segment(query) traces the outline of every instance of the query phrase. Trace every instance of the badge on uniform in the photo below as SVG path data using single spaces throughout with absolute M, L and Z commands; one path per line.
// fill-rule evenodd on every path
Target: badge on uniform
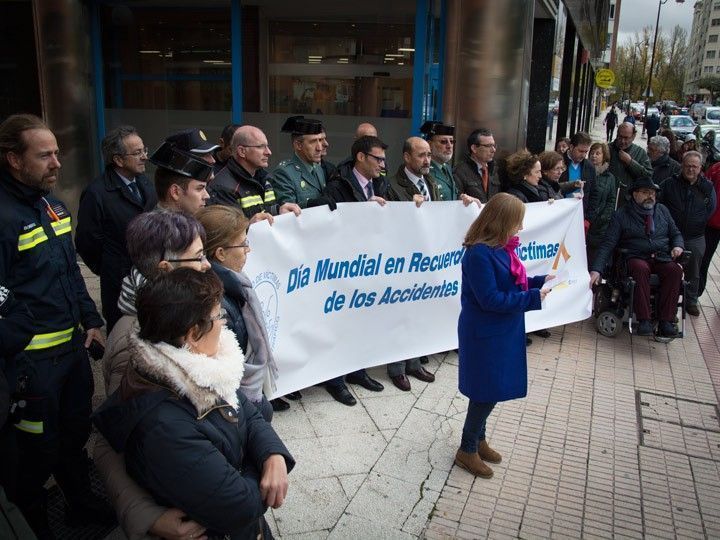
M 300 185 L 303 190 L 306 186 L 306 184 L 305 180 L 301 180 Z

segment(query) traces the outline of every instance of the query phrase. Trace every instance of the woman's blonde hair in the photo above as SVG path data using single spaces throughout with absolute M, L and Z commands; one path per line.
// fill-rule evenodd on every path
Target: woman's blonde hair
M 240 209 L 231 206 L 219 205 L 212 205 L 199 210 L 195 216 L 205 229 L 206 235 L 206 239 L 204 245 L 207 256 L 211 259 L 215 259 L 215 255 L 218 248 L 228 246 L 233 240 L 239 232 L 248 230 L 249 220 Z
M 463 242 L 463 246 L 468 247 L 481 243 L 493 247 L 504 246 L 510 238 L 522 224 L 525 212 L 524 203 L 516 197 L 507 193 L 498 193 L 492 197 L 483 208 L 480 214 L 470 227 Z

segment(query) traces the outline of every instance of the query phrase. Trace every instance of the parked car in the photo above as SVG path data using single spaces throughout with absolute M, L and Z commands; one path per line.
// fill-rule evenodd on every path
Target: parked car
M 717 125 L 720 124 L 720 107 L 710 106 L 704 107 L 704 114 L 702 120 L 707 124 L 713 124 Z
M 689 114 L 694 121 L 699 123 L 702 118 L 703 111 L 707 104 L 703 102 L 696 102 L 691 105 L 689 109 Z
M 660 112 L 658 108 L 653 106 L 649 106 L 651 107 L 648 107 L 647 116 L 651 116 L 654 114 L 658 116 L 659 117 L 660 116 Z M 645 117 L 644 115 L 643 120 L 644 122 Z
M 687 134 L 693 133 L 696 127 L 696 123 L 688 116 L 682 115 L 666 115 L 661 120 L 661 127 L 666 127 L 671 129 L 675 134 L 679 140 L 684 140 Z
M 666 100 L 668 101 L 663 101 L 660 108 L 665 115 L 679 115 L 681 108 L 677 104 L 677 103 L 671 100 Z
M 699 145 L 699 150 L 703 156 L 704 165 L 706 169 L 713 164 L 720 161 L 720 133 L 718 133 L 720 127 L 716 124 L 701 124 L 696 126 L 694 133 Z M 711 140 L 714 148 L 710 148 Z

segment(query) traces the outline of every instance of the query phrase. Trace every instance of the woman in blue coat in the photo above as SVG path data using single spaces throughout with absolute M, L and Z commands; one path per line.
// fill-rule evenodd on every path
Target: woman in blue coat
M 550 276 L 539 276 L 528 279 L 524 267 L 514 251 L 519 242 L 517 234 L 521 228 L 526 206 L 517 198 L 504 192 L 493 196 L 468 231 L 464 243 L 466 250 L 462 263 L 461 312 L 458 325 L 459 345 L 459 391 L 470 399 L 460 447 L 456 454 L 455 463 L 478 477 L 490 478 L 494 471 L 484 462 L 499 463 L 502 456 L 490 447 L 485 438 L 486 420 L 497 402 L 523 397 L 527 394 L 527 370 L 524 315 L 526 311 L 541 309 L 541 303 L 549 290 L 541 288 Z

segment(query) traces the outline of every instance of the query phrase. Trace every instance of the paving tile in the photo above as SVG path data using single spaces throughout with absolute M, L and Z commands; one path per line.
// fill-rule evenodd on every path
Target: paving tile
M 285 502 L 280 509 L 273 511 L 280 535 L 312 532 L 332 528 L 337 522 L 347 505 L 348 501 L 341 484 L 337 478 L 323 478 L 319 479 L 305 479 L 292 485 L 291 489 Z
M 391 528 L 399 527 L 408 517 L 421 497 L 418 485 L 395 478 L 385 474 L 371 473 L 359 489 L 346 509 L 347 513 L 373 521 L 381 525 Z
M 379 538 L 391 540 L 410 540 L 417 537 L 400 530 L 396 528 L 390 527 L 385 523 L 380 523 L 373 520 L 360 517 L 348 513 L 344 513 L 341 517 L 327 538 L 332 539 L 367 538 Z

